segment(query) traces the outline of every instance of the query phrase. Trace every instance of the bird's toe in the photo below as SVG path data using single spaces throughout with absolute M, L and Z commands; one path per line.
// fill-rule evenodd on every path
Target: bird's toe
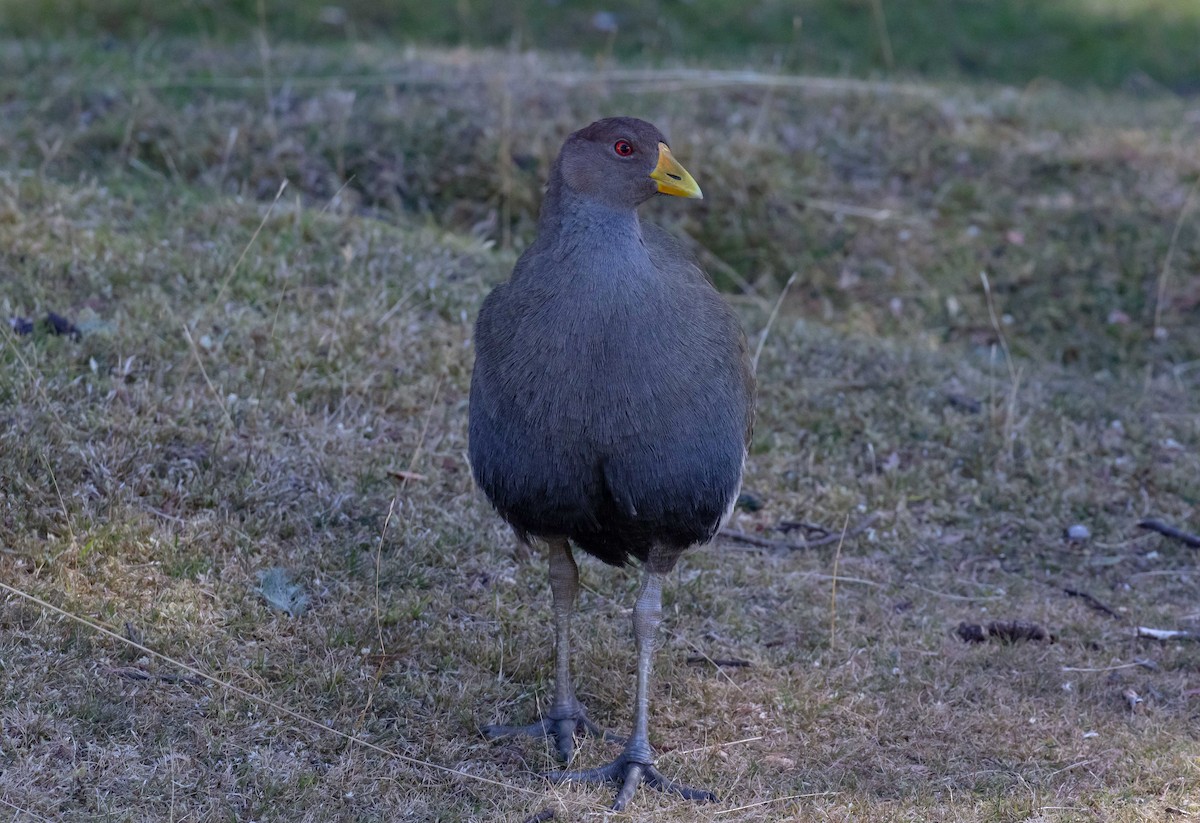
M 645 779 L 646 783 L 657 790 L 667 793 L 676 793 L 687 799 L 699 802 L 716 802 L 717 796 L 713 792 L 688 786 L 671 780 L 662 775 L 653 765 L 645 767 Z
M 644 771 L 647 767 L 639 763 L 630 763 L 625 771 L 624 780 L 612 806 L 613 811 L 622 811 L 631 799 L 644 778 Z
M 615 760 L 603 766 L 585 770 L 564 770 L 549 772 L 543 776 L 555 783 L 570 782 L 589 782 L 593 783 L 614 782 L 621 784 L 611 809 L 617 811 L 623 810 L 643 783 L 656 790 L 666 793 L 677 794 L 686 799 L 698 802 L 714 802 L 718 799 L 713 792 L 688 786 L 668 779 L 652 765 L 631 759 L 623 753 Z
M 626 743 L 627 739 L 599 726 L 584 714 L 578 720 L 579 730 L 590 736 L 603 738 L 604 740 L 622 745 Z
M 582 705 L 577 705 L 569 711 L 551 711 L 548 716 L 528 725 L 514 725 L 492 724 L 481 727 L 482 732 L 487 739 L 496 740 L 517 737 L 554 738 L 556 754 L 563 762 L 570 762 L 575 752 L 575 735 L 580 734 L 602 738 L 607 741 L 623 744 L 625 739 L 606 730 L 594 723 L 588 716 Z
M 575 748 L 574 737 L 577 726 L 581 724 L 574 718 L 563 718 L 555 722 L 554 734 L 558 756 L 564 762 L 570 762 L 574 754 Z

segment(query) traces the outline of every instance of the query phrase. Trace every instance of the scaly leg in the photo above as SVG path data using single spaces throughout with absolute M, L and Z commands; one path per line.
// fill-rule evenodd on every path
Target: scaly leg
M 689 787 L 667 779 L 654 766 L 654 756 L 648 740 L 649 688 L 656 634 L 662 615 L 661 596 L 664 573 L 647 570 L 633 612 L 634 635 L 637 649 L 636 701 L 633 730 L 621 755 L 607 765 L 587 770 L 551 772 L 546 777 L 556 782 L 570 781 L 591 782 L 619 782 L 621 786 L 612 808 L 617 811 L 623 810 L 642 782 L 660 791 L 676 793 L 688 799 L 706 802 L 716 801 L 715 795 L 708 791 Z
M 549 576 L 553 602 L 552 607 L 555 625 L 555 676 L 554 699 L 547 716 L 535 723 L 523 726 L 491 725 L 483 727 L 484 734 L 492 739 L 514 736 L 554 737 L 558 754 L 565 761 L 569 762 L 574 752 L 574 736 L 577 731 L 622 743 L 621 739 L 603 730 L 588 718 L 586 711 L 576 697 L 570 672 L 570 623 L 579 591 L 578 570 L 567 540 L 563 538 L 548 541 L 549 557 Z

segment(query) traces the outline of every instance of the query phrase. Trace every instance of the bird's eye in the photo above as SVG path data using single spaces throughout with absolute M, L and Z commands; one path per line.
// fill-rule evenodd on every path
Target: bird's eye
M 626 140 L 618 140 L 614 145 L 614 151 L 618 156 L 625 157 L 631 156 L 634 152 L 634 149 L 630 142 Z

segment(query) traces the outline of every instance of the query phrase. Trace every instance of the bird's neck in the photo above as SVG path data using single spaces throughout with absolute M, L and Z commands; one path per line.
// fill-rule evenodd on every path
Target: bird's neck
M 638 256 L 645 254 L 643 238 L 637 212 L 632 208 L 615 208 L 593 198 L 580 194 L 568 186 L 556 169 L 549 182 L 539 218 L 537 243 L 555 251 L 559 258 L 580 255 L 594 257 L 597 253 L 633 255 Z

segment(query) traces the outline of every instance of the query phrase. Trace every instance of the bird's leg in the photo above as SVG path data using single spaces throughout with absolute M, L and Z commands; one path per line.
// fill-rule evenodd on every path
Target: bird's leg
M 554 701 L 549 714 L 552 719 L 569 716 L 579 708 L 570 672 L 570 626 L 579 592 L 578 569 L 568 543 L 564 541 L 551 545 L 549 563 L 549 577 L 552 596 L 552 608 L 555 626 L 555 676 Z
M 574 733 L 578 731 L 610 739 L 614 737 L 592 722 L 576 696 L 570 670 L 570 627 L 580 588 L 577 566 L 568 542 L 564 539 L 550 545 L 549 572 L 555 628 L 555 681 L 554 700 L 546 719 L 553 721 L 558 754 L 565 761 L 570 761 L 574 750 Z
M 484 733 L 491 739 L 513 736 L 554 737 L 558 754 L 565 761 L 570 761 L 574 751 L 574 736 L 577 731 L 621 742 L 621 739 L 603 730 L 591 721 L 582 705 L 576 697 L 570 671 L 570 625 L 579 591 L 578 569 L 566 538 L 549 541 L 549 572 L 555 628 L 555 672 L 554 699 L 549 711 L 541 721 L 525 726 L 492 725 L 484 727 Z
M 612 808 L 618 811 L 623 810 L 642 782 L 660 791 L 676 793 L 688 799 L 709 802 L 717 799 L 713 793 L 676 783 L 663 776 L 654 766 L 654 758 L 648 736 L 649 706 L 649 688 L 657 630 L 662 615 L 661 596 L 665 574 L 647 569 L 633 612 L 634 635 L 637 649 L 636 696 L 633 730 L 622 753 L 611 763 L 594 769 L 552 772 L 547 775 L 552 781 L 616 782 L 621 784 Z

